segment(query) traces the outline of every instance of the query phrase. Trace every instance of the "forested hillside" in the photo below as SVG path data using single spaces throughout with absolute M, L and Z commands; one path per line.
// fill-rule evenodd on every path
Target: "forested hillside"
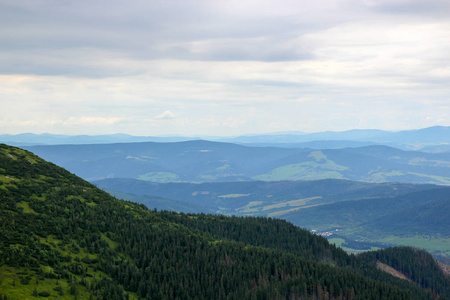
M 441 276 L 440 267 L 430 254 L 413 248 L 403 247 L 395 247 L 377 251 L 366 252 L 360 255 L 363 260 L 372 263 L 379 262 L 384 263 L 403 273 L 406 277 L 422 287 L 432 290 L 440 294 L 450 294 L 450 282 L 449 277 Z
M 148 210 L 145 206 L 118 200 L 78 177 L 28 152 L 0 144 L 0 296 L 4 299 L 33 299 L 37 296 L 70 299 L 324 299 L 430 299 L 446 294 L 445 282 L 424 289 L 413 283 L 393 277 L 379 270 L 371 263 L 347 254 L 321 238 L 281 220 L 261 218 L 230 218 L 207 215 L 190 215 Z M 437 270 L 438 279 L 444 275 Z
M 140 180 L 113 178 L 92 182 L 117 197 L 142 203 L 150 208 L 167 209 L 185 212 L 200 212 L 233 215 L 277 217 L 287 220 L 298 226 L 326 233 L 332 238 L 346 239 L 349 250 L 370 250 L 372 246 L 385 247 L 392 245 L 407 245 L 426 249 L 446 261 L 450 254 L 450 187 L 433 185 L 422 185 L 399 183 L 368 183 L 345 180 L 329 179 L 313 181 L 239 182 L 227 183 L 154 183 Z M 353 242 L 351 248 L 347 242 L 356 240 L 365 243 L 358 245 Z M 161 202 L 156 197 L 171 199 Z

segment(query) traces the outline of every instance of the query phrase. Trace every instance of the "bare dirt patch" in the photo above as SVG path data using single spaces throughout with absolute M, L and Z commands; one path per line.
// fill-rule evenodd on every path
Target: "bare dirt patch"
M 438 263 L 440 267 L 446 276 L 450 277 L 450 266 L 445 264 L 438 261 Z
M 395 277 L 409 281 L 412 281 L 402 273 L 396 270 L 388 265 L 382 263 L 378 261 L 377 262 L 377 268 L 386 272 L 390 274 Z

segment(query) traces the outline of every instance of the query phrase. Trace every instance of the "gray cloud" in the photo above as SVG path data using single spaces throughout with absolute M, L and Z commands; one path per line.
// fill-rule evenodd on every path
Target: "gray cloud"
M 434 19 L 439 18 L 447 18 L 450 12 L 450 3 L 445 0 L 407 0 L 409 1 L 401 0 L 383 0 L 379 1 L 367 1 L 369 8 L 375 12 L 383 14 L 405 15 L 409 15 L 425 17 L 430 17 Z
M 2 68 L 7 70 L 28 73 L 36 72 L 34 65 L 42 65 L 42 60 L 32 63 L 31 59 L 48 50 L 66 51 L 81 50 L 86 56 L 86 60 L 93 59 L 85 49 L 96 49 L 100 51 L 109 51 L 139 60 L 158 59 L 165 58 L 191 60 L 239 60 L 280 61 L 306 59 L 314 57 L 309 48 L 295 42 L 295 39 L 305 33 L 327 27 L 332 20 L 322 20 L 318 22 L 309 16 L 302 14 L 301 6 L 290 4 L 291 9 L 281 10 L 276 15 L 260 10 L 238 13 L 224 9 L 228 2 L 218 2 L 221 6 L 202 1 L 165 1 L 161 2 L 135 1 L 112 3 L 108 1 L 37 1 L 13 2 L 1 1 L 0 24 L 4 29 L 0 34 L 1 41 L 0 51 L 9 54 L 19 50 L 30 54 L 27 63 L 13 62 L 10 57 Z M 70 64 L 48 60 L 49 68 L 36 74 L 60 74 L 63 69 L 67 68 L 69 74 L 76 70 Z M 85 73 L 91 73 L 89 66 L 75 56 L 71 61 L 88 69 Z M 262 5 L 262 9 L 271 9 L 266 6 Z M 299 14 L 292 14 L 297 10 Z
M 20 1 L 0 0 L 0 96 L 4 109 L 0 114 L 0 130 L 6 130 L 12 126 L 18 131 L 30 128 L 42 131 L 70 131 L 95 129 L 99 132 L 127 132 L 147 135 L 158 133 L 227 134 L 282 130 L 338 130 L 356 126 L 379 127 L 383 129 L 413 127 L 442 124 L 450 112 L 447 104 L 450 100 L 450 42 L 448 38 L 450 14 L 448 1 L 390 0 L 325 0 L 311 1 L 285 0 L 149 1 L 26 0 Z

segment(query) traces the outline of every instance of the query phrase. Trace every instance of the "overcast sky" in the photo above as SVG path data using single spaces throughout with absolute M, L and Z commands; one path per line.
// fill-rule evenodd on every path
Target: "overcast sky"
M 450 0 L 325 0 L 266 1 L 222 0 L 197 1 L 187 0 L 124 1 L 88 0 L 0 0 L 0 134 L 32 133 L 87 134 L 125 133 L 136 135 L 234 135 L 286 131 L 318 132 L 327 130 L 340 131 L 357 128 L 393 130 L 414 129 L 437 125 L 450 126 Z

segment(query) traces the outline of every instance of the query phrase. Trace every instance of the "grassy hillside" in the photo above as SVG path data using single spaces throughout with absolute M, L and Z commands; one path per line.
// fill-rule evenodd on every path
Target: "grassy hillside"
M 81 299 L 287 299 L 329 298 L 356 299 L 384 298 L 389 299 L 432 299 L 438 288 L 427 291 L 412 283 L 395 278 L 329 244 L 325 239 L 298 228 L 285 221 L 261 218 L 229 218 L 206 215 L 190 215 L 152 211 L 141 205 L 116 199 L 76 176 L 25 151 L 0 144 L 0 238 L 0 296 L 9 299 L 33 299 L 37 296 L 44 298 Z

